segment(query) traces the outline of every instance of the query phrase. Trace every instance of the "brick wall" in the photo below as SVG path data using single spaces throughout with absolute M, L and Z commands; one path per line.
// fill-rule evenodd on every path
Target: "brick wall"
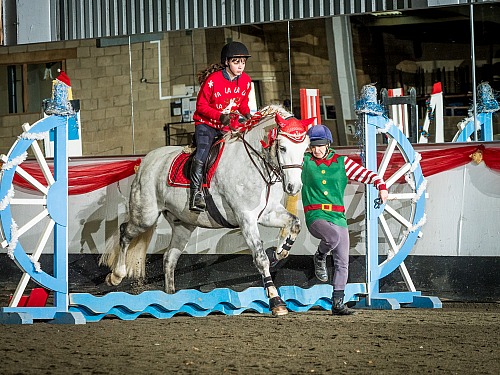
M 100 156 L 144 154 L 165 144 L 164 124 L 181 120 L 180 116 L 171 116 L 170 104 L 174 99 L 159 100 L 158 44 L 148 42 L 131 44 L 129 57 L 129 46 L 125 45 L 97 48 L 95 39 L 77 41 L 46 43 L 32 45 L 0 48 L 0 54 L 16 54 L 21 48 L 23 52 L 61 50 L 76 50 L 76 58 L 66 58 L 66 71 L 71 80 L 73 96 L 81 101 L 82 145 L 84 156 Z M 253 79 L 260 82 L 261 105 L 282 104 L 285 99 L 290 99 L 288 58 L 288 32 L 286 23 L 270 23 L 258 28 L 249 25 L 235 28 L 195 30 L 165 33 L 160 43 L 162 84 L 161 96 L 170 96 L 174 85 L 198 86 L 197 73 L 211 64 L 219 61 L 221 47 L 229 40 L 241 41 L 246 44 L 252 56 L 248 61 L 246 70 Z M 329 78 L 328 55 L 324 41 L 324 22 L 320 20 L 308 21 L 308 30 L 300 26 L 291 29 L 292 56 L 293 106 L 299 107 L 299 88 L 320 88 L 321 95 L 331 95 L 331 85 Z M 32 124 L 42 116 L 38 113 L 9 115 L 0 117 L 0 151 L 6 153 L 21 132 L 21 125 L 25 122 Z M 130 81 L 132 75 L 132 90 Z

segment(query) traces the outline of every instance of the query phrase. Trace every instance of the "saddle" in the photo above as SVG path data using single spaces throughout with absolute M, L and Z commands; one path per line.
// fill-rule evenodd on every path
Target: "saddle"
M 194 159 L 195 152 L 191 151 L 183 150 L 175 157 L 170 166 L 167 178 L 167 182 L 169 186 L 176 187 L 189 188 L 190 184 L 190 171 L 193 157 Z M 224 148 L 225 143 L 223 139 L 219 137 L 210 148 L 209 155 L 205 164 L 204 169 L 203 188 L 209 188 L 211 180 L 215 172 Z
M 215 172 L 224 148 L 225 143 L 222 137 L 217 139 L 211 147 L 207 161 L 204 167 L 204 175 L 202 187 L 209 215 L 218 223 L 225 228 L 235 228 L 239 227 L 231 224 L 222 216 L 215 203 L 208 189 L 210 186 L 210 182 Z M 191 164 L 195 154 L 193 151 L 187 152 L 184 150 L 176 156 L 171 164 L 168 175 L 167 181 L 170 186 L 177 187 L 189 188 L 190 184 L 190 174 Z

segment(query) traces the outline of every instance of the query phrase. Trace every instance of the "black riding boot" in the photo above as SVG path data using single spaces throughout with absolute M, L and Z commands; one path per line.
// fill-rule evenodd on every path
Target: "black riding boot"
M 332 297 L 332 314 L 335 315 L 350 315 L 354 314 L 354 311 L 350 309 L 345 305 L 343 301 L 344 295 L 344 291 L 336 290 L 335 290 Z
M 202 184 L 203 176 L 203 171 L 204 163 L 196 158 L 193 158 L 190 171 L 190 189 L 189 210 L 197 212 L 203 212 L 206 206 L 203 194 L 200 189 Z

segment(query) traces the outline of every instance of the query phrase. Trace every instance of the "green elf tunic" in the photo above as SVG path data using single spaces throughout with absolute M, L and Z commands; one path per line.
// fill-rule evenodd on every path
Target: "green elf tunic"
M 348 180 L 351 180 L 367 184 L 372 184 L 379 190 L 386 190 L 385 182 L 375 173 L 367 169 L 346 156 L 341 156 L 330 148 L 326 157 L 322 159 L 317 159 L 313 157 L 311 153 L 306 153 L 304 157 L 304 163 L 301 177 L 303 185 L 302 190 L 302 201 L 304 208 L 306 224 L 309 227 L 312 222 L 320 219 L 325 220 L 342 227 L 347 227 L 347 222 L 344 211 L 344 195 Z
M 347 227 L 347 222 L 344 210 L 344 194 L 348 181 L 345 166 L 345 156 L 341 156 L 335 153 L 334 149 L 329 149 L 328 155 L 323 159 L 316 159 L 309 153 L 305 154 L 301 178 L 303 183 L 302 192 L 302 200 L 305 210 L 306 225 L 309 226 L 313 221 L 322 219 L 343 227 Z M 307 210 L 308 207 L 314 207 L 314 209 Z M 317 205 L 321 205 L 320 209 Z

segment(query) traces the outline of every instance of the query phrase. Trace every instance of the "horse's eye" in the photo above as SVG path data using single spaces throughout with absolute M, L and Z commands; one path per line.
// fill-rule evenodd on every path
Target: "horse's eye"
M 285 153 L 286 151 L 286 147 L 282 146 L 279 147 L 280 152 Z

